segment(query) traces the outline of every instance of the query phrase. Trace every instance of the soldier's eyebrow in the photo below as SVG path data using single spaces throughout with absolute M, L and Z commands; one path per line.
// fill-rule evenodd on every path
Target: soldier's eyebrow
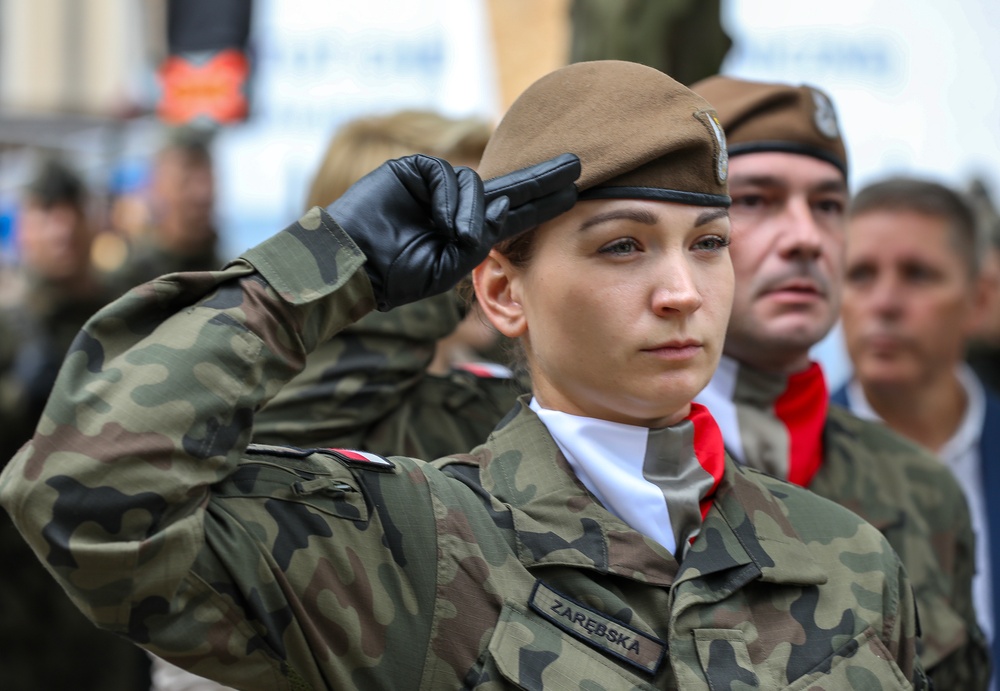
M 721 218 L 729 218 L 729 208 L 719 207 L 704 212 L 699 215 L 695 221 L 694 226 L 697 227 Z
M 755 186 L 760 187 L 786 187 L 787 183 L 778 176 L 763 174 L 751 174 L 749 175 L 731 175 L 729 182 L 730 187 L 741 185 Z
M 749 174 L 747 175 L 734 175 L 730 177 L 729 184 L 730 188 L 741 186 L 746 186 L 770 188 L 786 188 L 790 187 L 789 181 L 779 176 L 764 174 Z M 846 182 L 841 178 L 822 180 L 809 188 L 810 193 L 819 193 L 832 192 L 846 194 L 848 190 Z
M 640 208 L 623 208 L 621 209 L 616 209 L 597 214 L 583 221 L 580 226 L 579 230 L 583 231 L 600 224 L 611 221 L 618 220 L 628 220 L 647 225 L 656 225 L 659 221 L 658 217 L 650 211 Z
M 639 208 L 626 208 L 622 209 L 616 209 L 597 214 L 587 219 L 581 223 L 579 230 L 583 231 L 602 223 L 617 220 L 628 220 L 647 225 L 656 225 L 660 220 L 658 216 L 647 209 Z M 721 207 L 716 207 L 701 213 L 694 222 L 695 228 L 721 218 L 729 218 L 729 212 L 727 208 Z

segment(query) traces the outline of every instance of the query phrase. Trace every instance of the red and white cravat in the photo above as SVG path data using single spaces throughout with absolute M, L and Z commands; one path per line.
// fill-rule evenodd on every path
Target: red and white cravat
M 790 375 L 760 372 L 724 356 L 710 384 L 695 399 L 710 409 L 719 423 L 727 449 L 737 461 L 802 486 L 808 486 L 821 465 L 823 458 L 823 434 L 829 403 L 825 378 L 819 363 L 813 363 L 805 370 Z
M 632 426 L 545 409 L 532 399 L 531 404 L 582 482 L 608 510 L 637 531 L 655 540 L 680 559 L 686 547 L 698 533 L 703 519 L 711 506 L 714 493 L 724 473 L 725 455 L 722 435 L 712 415 L 702 406 L 694 403 L 688 417 L 676 425 L 658 430 Z

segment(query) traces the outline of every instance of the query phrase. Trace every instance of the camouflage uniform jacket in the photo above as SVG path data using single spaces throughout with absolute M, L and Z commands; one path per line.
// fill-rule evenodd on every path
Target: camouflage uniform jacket
M 825 459 L 808 489 L 851 510 L 880 530 L 900 557 L 915 588 L 922 634 L 920 660 L 938 689 L 987 689 L 990 676 L 989 648 L 977 622 L 972 600 L 972 578 L 975 566 L 975 540 L 965 498 L 950 472 L 933 456 L 880 424 L 863 420 L 838 405 L 830 405 L 823 433 Z
M 92 620 L 203 676 L 245 689 L 438 688 L 742 689 L 746 688 L 905 689 L 926 684 L 915 658 L 916 626 L 911 588 L 895 553 L 879 533 L 850 512 L 796 487 L 729 463 L 701 531 L 682 562 L 611 515 L 578 484 L 542 423 L 521 405 L 473 455 L 427 462 L 249 446 L 253 411 L 302 367 L 306 352 L 372 307 L 373 300 L 360 253 L 331 220 L 315 211 L 217 274 L 181 275 L 147 284 L 98 313 L 74 344 L 35 436 L 0 475 L 0 500 L 44 563 Z
M 989 650 L 973 609 L 972 590 L 975 538 L 964 494 L 949 470 L 933 455 L 880 424 L 860 419 L 845 409 L 833 404 L 827 406 L 821 428 L 822 462 L 807 489 L 854 512 L 880 530 L 899 555 L 916 592 L 921 628 L 921 663 L 929 676 L 939 689 L 987 689 L 990 676 Z M 775 412 L 775 398 L 788 387 L 788 376 L 761 372 L 740 362 L 738 386 L 740 403 L 757 414 L 740 418 L 740 439 L 727 441 L 734 447 L 742 440 L 742 452 L 734 454 L 753 468 L 775 467 L 773 460 L 785 452 L 774 430 L 781 424 Z M 700 400 L 721 417 L 723 402 L 702 396 Z M 716 393 L 725 389 L 713 379 Z
M 383 455 L 396 454 L 428 459 L 467 451 L 482 442 L 525 390 L 514 378 L 480 376 L 469 371 L 456 369 L 444 376 L 427 373 L 438 340 L 453 332 L 462 317 L 457 297 L 451 292 L 399 307 L 389 312 L 372 312 L 323 343 L 309 355 L 305 368 L 254 416 L 254 442 L 300 446 L 361 448 Z

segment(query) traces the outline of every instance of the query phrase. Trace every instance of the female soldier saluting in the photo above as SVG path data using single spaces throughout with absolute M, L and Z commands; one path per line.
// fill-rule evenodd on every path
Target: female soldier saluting
M 77 340 L 36 434 L 1 477 L 0 498 L 38 554 L 94 621 L 201 675 L 244 689 L 401 688 L 643 689 L 828 688 L 904 689 L 925 684 L 915 659 L 915 616 L 909 584 L 891 547 L 858 517 L 799 488 L 732 465 L 710 413 L 690 401 L 709 379 L 719 359 L 732 296 L 724 143 L 709 104 L 660 72 L 631 63 L 599 62 L 573 65 L 539 80 L 514 105 L 491 140 L 481 166 L 487 190 L 472 171 L 420 156 L 387 162 L 325 210 L 318 209 L 216 273 L 178 275 L 147 284 L 98 314 Z M 302 367 L 308 350 L 376 305 L 382 310 L 447 289 L 472 269 L 477 298 L 495 327 L 523 341 L 534 389 L 472 454 L 427 462 L 351 451 L 248 446 L 254 411 Z

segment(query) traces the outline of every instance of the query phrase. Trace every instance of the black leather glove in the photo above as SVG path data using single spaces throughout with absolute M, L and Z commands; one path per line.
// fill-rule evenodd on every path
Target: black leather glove
M 365 266 L 374 291 L 378 309 L 383 311 L 449 290 L 484 259 L 496 243 L 563 213 L 575 204 L 577 193 L 573 183 L 580 174 L 579 158 L 568 153 L 540 164 L 493 179 L 484 184 L 473 170 L 464 167 L 454 168 L 444 160 L 420 154 L 386 162 L 352 186 L 326 209 L 368 258 Z

